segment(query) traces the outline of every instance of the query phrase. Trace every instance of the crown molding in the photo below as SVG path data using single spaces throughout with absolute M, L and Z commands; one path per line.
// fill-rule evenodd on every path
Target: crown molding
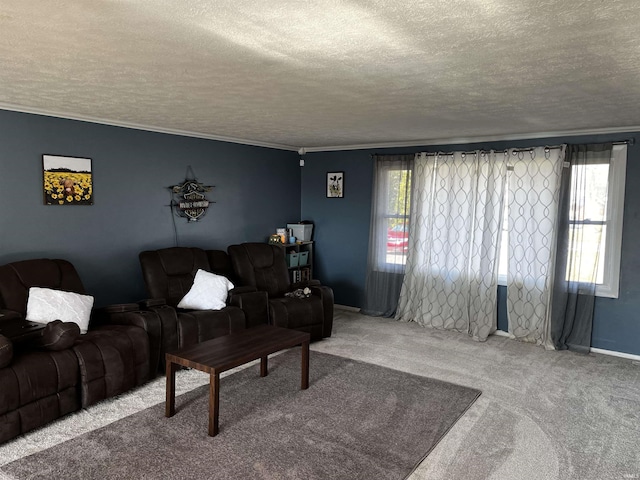
M 308 147 L 274 143 L 181 130 L 119 121 L 69 113 L 15 105 L 0 102 L 0 110 L 5 110 L 105 125 L 159 133 L 212 140 L 266 148 L 299 152 L 302 156 L 306 153 L 319 152 L 381 149 L 466 144 L 503 141 L 511 141 L 572 136 L 591 135 L 619 134 L 640 132 L 640 126 L 617 127 L 596 129 L 569 130 L 550 132 L 539 132 L 523 134 L 515 134 L 469 137 L 454 137 L 393 142 Z
M 299 147 L 288 145 L 280 144 L 216 135 L 166 128 L 112 120 L 63 112 L 51 111 L 43 109 L 13 105 L 0 102 L 0 110 L 5 110 L 38 115 L 85 122 L 159 133 L 205 139 L 273 149 L 292 151 L 298 151 Z
M 412 147 L 419 147 L 437 145 L 445 145 L 468 144 L 488 142 L 524 140 L 546 138 L 552 138 L 570 136 L 616 134 L 631 133 L 640 132 L 640 126 L 629 126 L 627 127 L 619 127 L 595 129 L 569 130 L 550 132 L 541 132 L 522 134 L 514 134 L 487 136 L 469 137 L 455 137 L 435 139 L 414 140 L 410 141 L 347 145 L 343 145 L 316 147 L 301 147 L 306 153 L 317 152 L 378 149 Z

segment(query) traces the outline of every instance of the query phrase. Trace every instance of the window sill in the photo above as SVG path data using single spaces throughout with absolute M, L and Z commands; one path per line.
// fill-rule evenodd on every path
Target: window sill
M 608 285 L 597 285 L 595 296 L 597 297 L 610 298 L 619 298 L 619 292 L 617 286 L 614 288 Z M 498 286 L 507 287 L 507 275 L 498 275 Z

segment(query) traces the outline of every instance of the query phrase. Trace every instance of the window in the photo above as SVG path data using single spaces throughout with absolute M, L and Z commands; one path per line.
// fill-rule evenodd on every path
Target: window
M 582 198 L 581 192 L 571 192 L 572 212 L 574 208 L 584 210 L 583 222 L 570 217 L 571 235 L 582 235 L 583 246 L 593 244 L 594 248 L 583 248 L 583 254 L 577 262 L 586 264 L 598 262 L 598 270 L 596 296 L 618 298 L 619 287 L 620 256 L 623 214 L 627 149 L 625 145 L 614 145 L 610 166 L 600 163 L 595 163 L 580 167 L 575 167 L 574 175 L 582 175 L 586 176 L 587 201 L 582 205 L 575 205 L 575 198 Z M 508 191 L 505 196 L 505 202 L 499 264 L 499 284 L 506 285 L 508 261 L 508 209 Z M 567 271 L 567 278 L 572 281 L 586 280 L 579 277 L 580 268 L 574 268 L 574 271 Z M 603 252 L 597 248 L 598 239 L 602 235 Z
M 377 223 L 379 238 L 386 238 L 385 244 L 380 243 L 378 259 L 379 269 L 386 270 L 385 266 L 396 265 L 405 265 L 407 256 L 409 233 L 411 170 L 391 167 L 382 171 L 382 187 L 379 192 L 382 207 L 379 211 L 379 218 Z

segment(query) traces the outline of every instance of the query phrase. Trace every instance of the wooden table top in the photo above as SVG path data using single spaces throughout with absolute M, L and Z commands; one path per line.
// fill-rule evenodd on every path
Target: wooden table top
M 166 353 L 167 361 L 209 373 L 220 373 L 287 348 L 293 347 L 310 341 L 310 334 L 294 330 L 268 325 L 261 325 L 247 329 L 200 343 L 177 351 Z

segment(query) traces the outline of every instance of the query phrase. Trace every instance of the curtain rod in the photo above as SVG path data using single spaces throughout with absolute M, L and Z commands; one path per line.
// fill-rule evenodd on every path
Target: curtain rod
M 504 153 L 511 150 L 515 153 L 532 151 L 535 148 L 540 148 L 539 147 L 530 147 L 518 149 L 517 148 L 511 149 L 495 150 L 496 153 Z M 628 139 L 611 142 L 613 146 L 614 145 L 635 145 L 635 138 L 633 137 Z M 426 152 L 424 153 L 433 155 L 438 154 L 443 155 L 454 154 L 454 152 Z M 401 154 L 383 154 L 373 153 L 370 155 L 373 159 L 374 156 L 396 155 L 403 155 Z M 551 146 L 544 146 L 547 148 L 560 148 L 562 145 L 553 145 Z M 461 152 L 467 154 L 474 154 L 477 150 L 472 151 L 467 151 Z M 482 152 L 490 151 L 488 150 L 479 149 Z M 598 142 L 601 143 L 608 143 L 606 142 Z M 409 153 L 408 155 L 413 155 Z
M 458 151 L 444 152 L 440 151 L 434 152 L 419 152 L 429 155 L 453 155 L 457 153 L 468 155 L 472 155 L 479 151 L 482 153 L 492 151 L 497 154 L 506 153 L 510 151 L 514 153 L 527 152 L 531 152 L 536 148 L 540 148 L 540 146 L 535 147 L 516 148 L 497 150 L 490 150 L 480 149 L 468 151 Z M 561 148 L 563 145 L 547 145 L 543 147 L 546 149 L 552 149 Z
M 526 152 L 530 152 L 536 148 L 540 148 L 541 146 L 536 147 L 516 148 L 508 149 L 494 150 L 495 153 L 506 153 L 511 150 L 514 153 Z M 611 142 L 612 145 L 635 145 L 635 138 L 630 138 L 630 139 Z M 477 149 L 479 150 L 466 151 L 460 152 L 462 153 L 471 155 L 476 153 L 476 151 L 487 152 L 491 150 Z M 447 155 L 454 154 L 454 152 L 424 152 L 427 154 L 435 155 L 433 154 Z M 562 145 L 545 145 L 544 148 L 553 149 L 562 147 Z M 608 143 L 606 142 L 598 142 L 597 144 Z

